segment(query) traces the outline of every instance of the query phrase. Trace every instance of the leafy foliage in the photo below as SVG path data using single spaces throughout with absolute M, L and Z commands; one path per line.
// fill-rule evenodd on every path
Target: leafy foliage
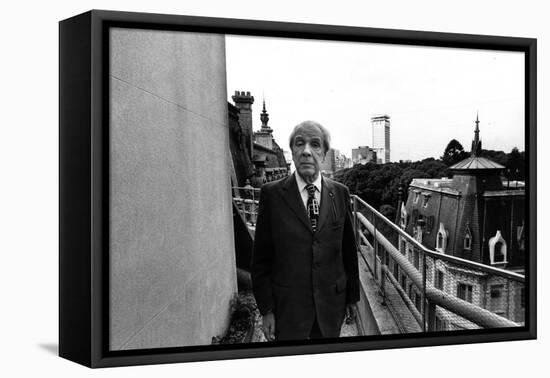
M 394 220 L 399 194 L 399 187 L 402 186 L 402 199 L 406 202 L 407 190 L 413 178 L 432 178 L 451 177 L 452 173 L 449 167 L 468 157 L 469 153 L 465 152 L 461 144 L 453 138 L 447 145 L 440 159 L 428 158 L 421 161 L 378 164 L 371 162 L 364 165 L 358 164 L 351 168 L 336 172 L 334 178 L 338 181 L 348 186 L 351 193 L 355 194 L 379 210 L 391 220 Z M 481 155 L 506 167 L 502 174 L 512 180 L 525 180 L 525 153 L 515 148 L 508 154 L 502 151 L 482 150 Z
M 212 338 L 212 344 L 233 344 L 242 343 L 252 330 L 254 317 L 254 312 L 257 311 L 257 307 L 253 297 L 251 294 L 244 292 L 238 292 L 231 301 L 231 309 L 232 313 L 229 328 L 224 336 L 216 336 Z
M 448 166 L 451 166 L 465 159 L 469 156 L 469 153 L 465 151 L 461 143 L 456 140 L 457 139 L 452 139 L 448 144 L 444 151 L 443 155 L 440 158 L 442 162 Z

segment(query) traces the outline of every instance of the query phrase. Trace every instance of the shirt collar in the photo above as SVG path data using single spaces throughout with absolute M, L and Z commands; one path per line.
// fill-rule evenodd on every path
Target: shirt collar
M 295 172 L 295 176 L 298 187 L 300 193 L 304 190 L 307 185 L 307 184 L 297 172 Z M 319 171 L 319 174 L 316 180 L 312 183 L 320 193 L 322 184 L 321 174 Z

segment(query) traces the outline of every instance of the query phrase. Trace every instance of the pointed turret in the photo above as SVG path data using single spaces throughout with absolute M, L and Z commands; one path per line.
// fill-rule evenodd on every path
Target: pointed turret
M 263 101 L 263 109 L 260 117 L 261 123 L 262 121 L 261 130 L 263 132 L 270 132 L 274 131 L 268 126 L 269 117 L 269 114 L 267 113 L 265 103 L 265 98 Z
M 472 141 L 471 156 L 471 157 L 475 157 L 480 156 L 481 152 L 481 141 L 479 137 L 480 130 L 479 129 L 479 115 L 477 112 L 476 118 L 476 122 L 475 120 L 476 125 L 474 135 L 475 133 L 474 140 Z

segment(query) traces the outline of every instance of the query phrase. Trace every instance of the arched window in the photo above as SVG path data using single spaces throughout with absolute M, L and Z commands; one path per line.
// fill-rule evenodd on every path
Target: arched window
M 447 244 L 448 233 L 445 228 L 442 222 L 440 225 L 437 235 L 436 240 L 436 250 L 440 252 L 445 253 L 446 248 Z
M 507 263 L 507 246 L 506 242 L 501 233 L 500 230 L 497 230 L 496 235 L 489 239 L 489 255 L 491 264 L 503 264 Z

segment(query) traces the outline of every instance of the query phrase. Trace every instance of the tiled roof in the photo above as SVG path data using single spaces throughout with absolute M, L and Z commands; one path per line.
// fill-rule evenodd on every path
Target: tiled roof
M 457 170 L 473 170 L 494 169 L 504 169 L 505 167 L 501 165 L 486 158 L 481 157 L 477 157 L 473 156 L 461 161 L 458 163 L 450 167 L 450 169 Z

